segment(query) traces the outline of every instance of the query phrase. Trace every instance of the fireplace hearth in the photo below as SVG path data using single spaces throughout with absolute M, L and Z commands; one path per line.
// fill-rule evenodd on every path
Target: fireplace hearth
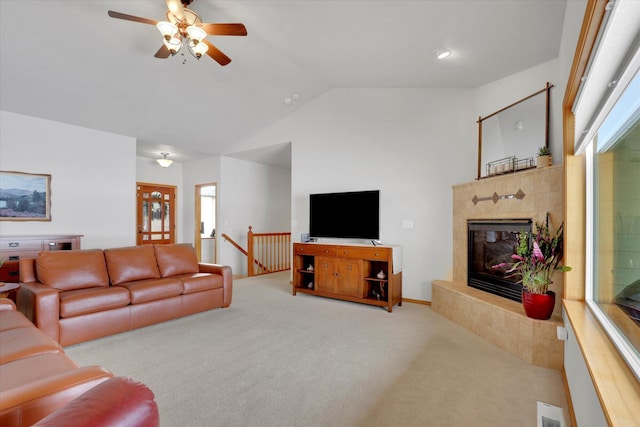
M 468 286 L 476 288 L 514 301 L 521 302 L 522 285 L 518 283 L 520 277 L 507 277 L 504 269 L 494 269 L 493 266 L 504 262 L 512 262 L 511 256 L 517 251 L 519 233 L 532 231 L 532 221 L 528 219 L 514 219 L 512 220 L 468 220 Z

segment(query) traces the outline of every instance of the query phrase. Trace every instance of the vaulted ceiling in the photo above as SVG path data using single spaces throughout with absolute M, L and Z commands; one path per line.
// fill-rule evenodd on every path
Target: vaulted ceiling
M 255 134 L 331 88 L 407 88 L 430 87 L 474 88 L 558 57 L 566 0 L 236 0 L 196 0 L 189 6 L 207 22 L 243 22 L 248 30 L 247 37 L 207 37 L 233 61 L 223 68 L 207 56 L 198 61 L 188 53 L 160 60 L 153 56 L 162 43 L 160 34 L 154 26 L 109 18 L 108 10 L 154 19 L 165 20 L 165 0 L 98 1 L 48 0 L 0 0 L 0 109 L 134 137 L 138 140 L 138 156 L 157 157 L 160 151 L 168 151 L 178 161 L 233 151 L 233 144 Z M 433 49 L 450 48 L 454 54 L 445 60 L 436 60 Z M 300 98 L 287 106 L 283 101 L 296 93 Z

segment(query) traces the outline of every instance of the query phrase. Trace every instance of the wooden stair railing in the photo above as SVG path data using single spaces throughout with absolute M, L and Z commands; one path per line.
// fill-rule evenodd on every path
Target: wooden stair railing
M 291 232 L 267 233 L 254 233 L 250 225 L 247 237 L 248 247 L 248 275 L 252 276 L 288 270 L 291 268 Z
M 248 276 L 252 276 L 288 270 L 291 268 L 291 232 L 267 233 L 253 233 L 251 225 L 247 235 L 248 249 L 247 251 L 226 234 L 222 232 L 221 236 L 243 254 L 247 256 L 248 266 L 247 265 Z

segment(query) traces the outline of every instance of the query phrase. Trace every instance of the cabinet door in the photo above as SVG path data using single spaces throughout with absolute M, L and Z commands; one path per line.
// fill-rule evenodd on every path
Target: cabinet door
M 338 294 L 358 297 L 362 297 L 362 277 L 361 273 L 362 269 L 362 260 L 350 259 L 340 259 L 338 273 L 336 276 L 337 283 L 336 284 Z
M 320 257 L 316 257 L 316 264 L 315 268 L 316 280 L 315 289 L 318 291 L 334 293 L 336 292 L 335 282 L 336 268 L 335 259 Z

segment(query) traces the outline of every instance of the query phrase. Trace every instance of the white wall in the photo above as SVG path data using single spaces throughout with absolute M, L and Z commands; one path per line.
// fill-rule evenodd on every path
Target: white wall
M 98 248 L 122 246 L 135 244 L 135 163 L 136 141 L 132 138 L 61 123 L 45 120 L 0 110 L 0 170 L 47 174 L 51 174 L 51 222 L 33 221 L 24 222 L 0 221 L 0 235 L 82 234 L 82 248 Z
M 381 190 L 381 239 L 384 244 L 403 245 L 403 296 L 410 299 L 431 300 L 431 280 L 451 277 L 452 255 L 452 184 L 475 179 L 476 145 L 474 110 L 475 100 L 468 90 L 452 89 L 333 89 L 289 115 L 283 120 L 252 138 L 246 145 L 272 145 L 292 140 L 291 228 L 293 241 L 299 241 L 300 233 L 308 232 L 309 193 L 377 189 Z M 403 220 L 413 221 L 414 229 L 401 228 Z
M 290 231 L 291 216 L 291 170 L 283 169 L 228 157 L 220 157 L 220 179 L 218 189 L 218 226 L 220 234 L 225 233 L 246 250 L 248 226 L 252 226 L 254 232 L 283 232 Z M 223 239 L 218 239 L 218 262 L 231 266 L 235 274 L 247 274 L 247 258 Z
M 602 409 L 574 332 L 569 321 L 563 312 L 563 319 L 568 333 L 568 337 L 565 342 L 564 351 L 564 366 L 565 372 L 569 385 L 574 413 L 578 427 L 605 427 L 607 423 Z
M 186 212 L 183 212 L 185 204 L 185 189 L 183 185 L 183 164 L 174 161 L 171 166 L 167 168 L 161 168 L 155 159 L 136 157 L 136 182 L 158 184 L 177 187 L 176 190 L 176 242 L 193 242 L 193 238 L 185 227 Z M 135 182 L 132 185 L 135 191 Z

